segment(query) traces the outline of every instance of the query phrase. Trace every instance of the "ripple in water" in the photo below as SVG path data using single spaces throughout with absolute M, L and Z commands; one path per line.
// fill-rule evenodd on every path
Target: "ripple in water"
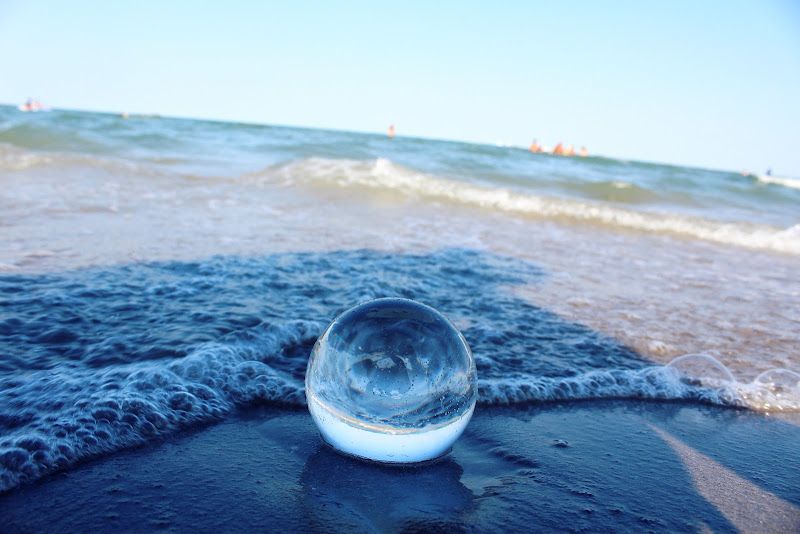
M 433 308 L 411 300 L 396 298 L 383 298 L 359 304 L 336 318 L 319 338 L 310 357 L 306 375 L 306 396 L 311 414 L 324 440 L 339 450 L 351 455 L 376 461 L 401 463 L 426 461 L 444 454 L 461 434 L 472 416 L 477 398 L 477 379 L 475 363 L 465 339 L 451 322 Z

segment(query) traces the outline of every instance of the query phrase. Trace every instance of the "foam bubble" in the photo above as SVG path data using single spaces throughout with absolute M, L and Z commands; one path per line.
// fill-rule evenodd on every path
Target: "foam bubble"
M 688 354 L 679 357 L 670 362 L 666 368 L 673 370 L 679 376 L 681 381 L 688 384 L 709 387 L 728 387 L 733 383 L 734 377 L 726 367 L 713 357 L 703 354 Z
M 773 369 L 760 374 L 753 382 L 777 395 L 790 395 L 800 393 L 800 374 L 784 369 Z
M 773 369 L 765 372 L 760 375 L 749 385 L 742 388 L 743 395 L 751 404 L 761 406 L 764 411 L 774 410 L 781 411 L 800 411 L 800 374 L 784 369 Z

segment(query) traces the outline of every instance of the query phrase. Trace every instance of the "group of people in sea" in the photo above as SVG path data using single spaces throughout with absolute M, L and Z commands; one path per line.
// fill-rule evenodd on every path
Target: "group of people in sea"
M 17 107 L 22 111 L 30 112 L 35 111 L 45 111 L 49 109 L 47 106 L 43 105 L 40 101 L 36 99 L 28 98 L 26 102 Z
M 559 142 L 552 150 L 539 144 L 535 138 L 529 148 L 530 152 L 537 153 L 545 153 L 555 155 L 587 157 L 589 154 L 585 146 L 576 151 L 574 146 L 570 144 L 566 144 Z M 390 124 L 387 133 L 389 138 L 395 138 L 395 128 L 393 124 Z
M 529 151 L 535 153 L 546 153 L 554 155 L 573 156 L 588 157 L 588 152 L 586 147 L 582 147 L 576 152 L 575 147 L 570 144 L 564 144 L 560 141 L 552 150 L 539 144 L 537 140 L 534 139 L 530 146 Z

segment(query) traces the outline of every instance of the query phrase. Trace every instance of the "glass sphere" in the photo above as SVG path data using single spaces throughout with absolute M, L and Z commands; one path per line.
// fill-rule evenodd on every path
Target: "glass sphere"
M 435 309 L 412 300 L 397 298 L 383 298 L 362 303 L 344 312 L 331 323 L 317 341 L 310 357 L 306 374 L 306 395 L 310 412 L 324 440 L 337 449 L 350 455 L 382 462 L 400 463 L 425 461 L 446 453 L 465 428 L 473 413 L 477 396 L 477 376 L 474 360 L 465 339 L 452 323 Z

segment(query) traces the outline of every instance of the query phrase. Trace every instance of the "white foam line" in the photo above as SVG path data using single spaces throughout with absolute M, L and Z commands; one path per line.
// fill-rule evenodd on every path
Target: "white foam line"
M 758 175 L 757 180 L 763 183 L 779 185 L 795 189 L 800 189 L 800 179 L 792 178 L 779 177 L 768 175 Z
M 382 158 L 369 162 L 345 159 L 337 160 L 311 158 L 275 169 L 268 170 L 267 174 L 289 184 L 306 183 L 343 187 L 357 187 L 369 189 L 389 189 L 403 195 L 427 198 L 526 216 L 603 225 L 622 229 L 683 236 L 728 245 L 800 255 L 800 231 L 795 227 L 787 229 L 761 224 L 743 223 L 729 223 L 681 214 L 637 211 L 599 203 L 521 193 L 502 188 L 474 185 L 438 177 L 411 170 Z

